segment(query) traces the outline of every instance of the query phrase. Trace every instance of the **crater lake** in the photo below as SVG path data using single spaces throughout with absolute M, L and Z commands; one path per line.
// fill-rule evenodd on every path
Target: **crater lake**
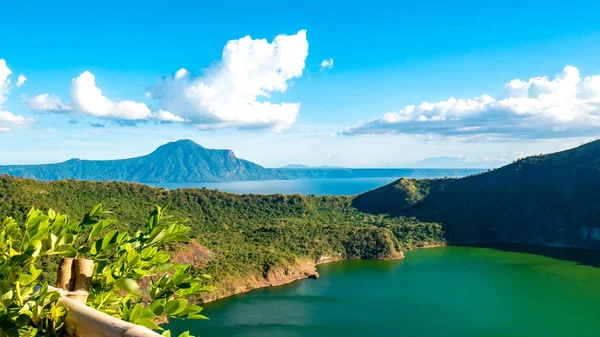
M 533 337 L 598 336 L 600 332 L 600 268 L 596 267 L 600 259 L 600 252 L 561 248 L 511 245 L 503 245 L 490 248 L 468 247 L 440 247 L 407 252 L 404 261 L 344 261 L 318 266 L 322 278 L 303 280 L 279 287 L 265 288 L 206 304 L 203 313 L 211 319 L 207 321 L 172 321 L 168 326 L 175 334 L 189 329 L 194 335 L 227 337 L 240 336 L 250 337 L 391 336 L 446 336 L 453 337 L 484 336 L 529 336 Z

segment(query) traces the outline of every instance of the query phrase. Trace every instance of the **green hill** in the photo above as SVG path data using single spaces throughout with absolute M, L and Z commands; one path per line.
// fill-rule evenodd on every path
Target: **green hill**
M 410 180 L 402 179 L 359 196 L 353 202 L 353 206 L 362 211 L 373 213 L 387 213 L 393 215 L 416 216 L 419 220 L 441 222 L 447 225 L 448 240 L 455 243 L 499 242 L 573 246 L 585 248 L 600 248 L 600 203 L 596 200 L 600 190 L 600 140 L 576 148 L 556 153 L 529 157 L 492 171 L 457 179 Z

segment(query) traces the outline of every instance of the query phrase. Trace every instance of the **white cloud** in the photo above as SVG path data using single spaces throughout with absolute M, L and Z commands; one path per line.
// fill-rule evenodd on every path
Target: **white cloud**
M 321 67 L 321 71 L 326 70 L 324 69 L 329 69 L 333 68 L 334 64 L 334 60 L 331 58 L 327 59 L 325 59 L 321 62 L 320 67 Z
M 163 110 L 159 110 L 155 115 L 155 119 L 165 122 L 184 122 L 186 121 L 182 118 L 167 111 Z
M 10 80 L 9 76 L 13 73 L 12 72 L 8 67 L 5 60 L 4 59 L 0 59 L 0 107 L 6 100 L 6 99 L 5 95 L 9 93 Z
M 146 104 L 128 100 L 118 102 L 109 99 L 103 95 L 101 89 L 96 86 L 95 77 L 91 72 L 85 71 L 78 77 L 72 80 L 71 87 L 71 96 L 74 108 L 81 113 L 100 118 L 126 120 L 142 120 L 149 119 L 152 115 L 152 113 Z
M 30 109 L 38 111 L 53 111 L 57 112 L 64 111 L 68 111 L 72 109 L 60 100 L 60 98 L 52 94 L 45 94 L 40 94 L 25 102 Z
M 270 43 L 264 39 L 253 39 L 249 36 L 236 40 L 229 41 L 224 48 L 222 60 L 205 71 L 203 76 L 195 77 L 186 69 L 180 69 L 172 76 L 167 77 L 145 94 L 146 98 L 156 99 L 159 106 L 157 111 L 153 111 L 145 104 L 129 100 L 117 101 L 106 98 L 96 83 L 96 78 L 91 72 L 85 71 L 71 82 L 71 102 L 67 104 L 54 94 L 39 94 L 26 102 L 32 110 L 62 113 L 77 113 L 103 119 L 112 119 L 124 124 L 138 121 L 151 120 L 194 124 L 201 129 L 209 129 L 229 127 L 246 128 L 267 128 L 277 131 L 285 129 L 295 121 L 300 107 L 299 103 L 275 103 L 267 101 L 272 93 L 286 91 L 290 80 L 302 76 L 308 51 L 306 32 L 302 30 L 293 35 L 279 35 Z
M 30 118 L 26 118 L 20 115 L 16 115 L 3 109 L 3 105 L 7 100 L 6 95 L 9 94 L 11 88 L 10 85 L 11 81 L 10 78 L 12 71 L 8 67 L 4 59 L 0 59 L 0 133 L 8 132 L 15 128 L 25 128 L 30 126 L 34 121 Z M 19 84 L 19 78 L 17 81 L 17 87 Z
M 26 82 L 27 78 L 22 74 L 20 74 L 17 79 L 16 86 L 19 87 L 20 87 Z
M 577 68 L 571 66 L 567 66 L 552 79 L 545 77 L 537 77 L 524 81 L 517 79 L 511 81 L 504 86 L 503 94 L 496 98 L 486 95 L 465 99 L 456 99 L 452 97 L 448 100 L 434 103 L 424 102 L 418 106 L 408 106 L 396 112 L 387 113 L 379 118 L 347 128 L 342 133 L 348 135 L 373 134 L 410 134 L 461 138 L 474 137 L 483 137 L 493 139 L 508 139 L 529 138 L 540 139 L 585 136 L 597 134 L 600 123 L 600 75 L 588 76 L 582 79 Z
M 26 118 L 20 115 L 15 115 L 7 111 L 0 110 L 0 132 L 8 132 L 15 128 L 26 128 L 33 124 L 34 120 L 30 118 Z
M 193 77 L 187 69 L 180 69 L 175 75 L 165 78 L 151 90 L 150 96 L 155 99 L 163 109 L 177 115 L 202 129 L 210 129 L 227 127 L 248 128 L 267 128 L 277 131 L 285 129 L 295 121 L 300 107 L 300 103 L 275 103 L 267 101 L 273 92 L 286 92 L 290 80 L 301 76 L 303 71 L 308 53 L 308 44 L 305 30 L 292 35 L 279 35 L 270 43 L 265 39 L 253 39 L 249 36 L 236 40 L 229 41 L 224 48 L 222 60 L 205 71 L 203 76 Z
M 116 120 L 125 125 L 129 125 L 133 122 L 155 119 L 160 121 L 177 122 L 184 122 L 182 118 L 171 113 L 163 110 L 153 113 L 146 104 L 129 100 L 117 101 L 112 100 L 104 96 L 101 89 L 96 84 L 95 77 L 90 71 L 85 71 L 76 78 L 72 80 L 70 89 L 72 101 L 70 105 L 63 103 L 60 98 L 52 94 L 40 94 L 27 101 L 28 106 L 33 110 L 60 113 L 69 113 L 73 112 L 102 119 Z

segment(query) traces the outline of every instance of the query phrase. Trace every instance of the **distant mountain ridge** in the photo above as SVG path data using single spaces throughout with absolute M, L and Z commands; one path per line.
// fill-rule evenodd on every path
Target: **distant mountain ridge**
M 289 164 L 282 167 L 280 168 L 283 169 L 345 169 L 345 167 L 339 166 L 324 165 L 316 166 L 312 166 L 301 164 Z
M 162 145 L 148 155 L 128 159 L 108 160 L 89 160 L 71 159 L 61 163 L 32 165 L 14 165 L 0 166 L 0 174 L 7 174 L 12 176 L 49 181 L 67 179 L 105 181 L 119 181 L 149 183 L 185 183 L 285 179 L 318 178 L 394 177 L 404 176 L 411 177 L 461 176 L 478 172 L 480 170 L 439 170 L 399 169 L 349 169 L 327 168 L 271 169 L 237 157 L 231 150 L 208 149 L 190 140 L 179 140 Z

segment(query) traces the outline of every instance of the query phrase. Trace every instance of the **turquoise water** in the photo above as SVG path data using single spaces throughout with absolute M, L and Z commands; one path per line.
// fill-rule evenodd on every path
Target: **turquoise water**
M 574 336 L 600 336 L 600 268 L 588 265 L 600 262 L 598 252 L 529 247 L 525 250 L 545 255 L 538 255 L 497 249 L 464 247 L 443 247 L 408 252 L 403 261 L 345 261 L 319 266 L 321 278 L 304 280 L 280 287 L 261 289 L 207 304 L 203 313 L 209 317 L 211 321 L 173 321 L 169 327 L 176 332 L 190 330 L 194 335 L 224 337 L 243 336 L 247 337 L 394 336 L 443 336 L 454 337 L 485 336 L 493 337 L 522 336 L 559 337 Z M 579 261 L 562 260 L 566 257 Z
M 286 180 L 247 181 L 231 182 L 207 183 L 176 183 L 152 184 L 152 186 L 161 187 L 169 189 L 186 188 L 200 188 L 205 187 L 211 189 L 217 189 L 221 191 L 242 194 L 246 193 L 265 194 L 294 194 L 296 193 L 308 195 L 312 194 L 317 195 L 352 195 L 361 193 L 395 181 L 399 177 L 375 177 L 377 178 L 325 179 L 308 179 Z

